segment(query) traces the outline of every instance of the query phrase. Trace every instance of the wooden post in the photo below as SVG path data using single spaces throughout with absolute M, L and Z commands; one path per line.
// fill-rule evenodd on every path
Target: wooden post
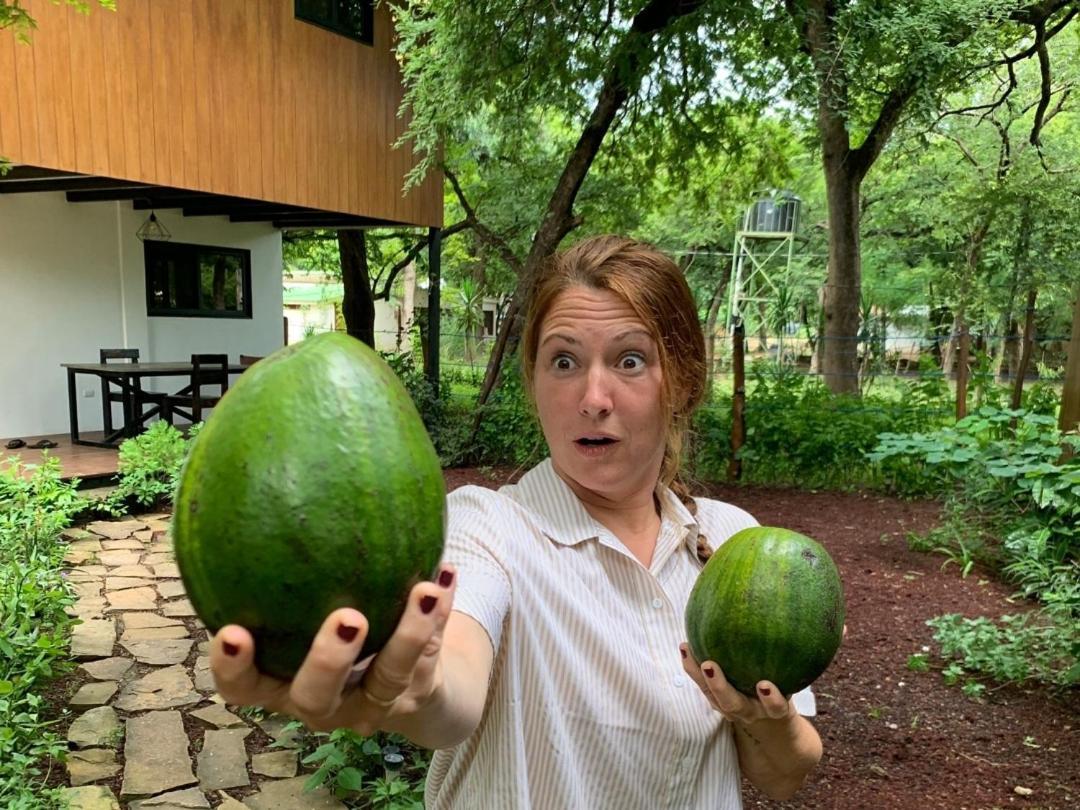
M 967 414 L 967 396 L 969 373 L 968 365 L 970 336 L 966 322 L 961 316 L 959 334 L 959 348 L 957 361 L 956 384 L 956 421 L 963 419 Z
M 424 358 L 425 364 L 425 372 L 433 391 L 438 395 L 440 380 L 439 358 L 440 346 L 440 321 L 441 247 L 441 229 L 433 226 L 429 230 L 428 253 L 429 285 L 428 290 L 427 335 L 428 349 Z
M 1035 308 L 1037 290 L 1033 288 L 1028 291 L 1026 313 L 1021 356 L 1017 369 L 1017 374 L 1014 382 L 1011 403 L 1011 408 L 1015 410 L 1021 407 L 1024 381 L 1030 361 L 1033 347 Z
M 735 322 L 732 334 L 732 342 L 733 355 L 732 359 L 733 381 L 731 447 L 732 456 L 728 468 L 728 480 L 738 480 L 741 476 L 741 461 L 738 454 L 745 441 L 745 374 L 744 349 L 745 329 L 741 319 Z
M 1060 429 L 1064 432 L 1076 430 L 1080 424 L 1080 286 L 1076 291 L 1071 337 L 1067 353 L 1066 365 L 1059 422 Z

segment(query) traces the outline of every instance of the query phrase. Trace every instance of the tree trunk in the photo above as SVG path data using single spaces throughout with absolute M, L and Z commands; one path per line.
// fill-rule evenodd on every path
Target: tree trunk
M 375 306 L 368 270 L 365 233 L 363 230 L 337 230 L 340 253 L 343 285 L 343 298 L 342 307 L 347 333 L 374 348 L 375 344 L 374 334 Z
M 1010 407 L 1015 410 L 1021 407 L 1023 387 L 1032 352 L 1034 333 L 1035 307 L 1037 290 L 1033 288 L 1028 291 L 1021 359 L 1017 365 Z
M 717 371 L 716 352 L 716 324 L 725 293 L 729 285 L 732 271 L 731 264 L 727 263 L 724 268 L 721 279 L 714 289 L 707 314 L 705 328 L 706 352 L 706 367 L 708 371 L 710 383 L 714 378 Z
M 526 303 L 529 299 L 539 271 L 546 259 L 551 256 L 567 233 L 581 223 L 573 214 L 573 206 L 577 195 L 600 148 L 618 113 L 637 89 L 647 68 L 658 56 L 656 37 L 677 20 L 694 13 L 703 5 L 704 0 L 651 0 L 635 16 L 626 35 L 613 51 L 593 110 L 560 176 L 535 235 L 495 342 L 478 398 L 470 438 L 471 444 L 479 427 L 485 405 L 498 380 L 504 356 L 510 346 L 516 347 L 522 330 Z
M 1075 431 L 1080 425 L 1080 285 L 1076 290 L 1071 336 L 1067 352 L 1065 373 L 1059 422 L 1059 426 L 1062 431 Z
M 954 316 L 942 350 L 942 363 L 941 367 L 943 375 L 947 380 L 953 375 L 960 333 L 963 323 L 963 317 L 961 311 L 958 310 Z
M 823 306 L 824 318 L 822 365 L 825 383 L 833 393 L 859 394 L 857 339 L 860 321 L 861 265 L 859 231 L 859 197 L 861 180 L 845 159 L 845 150 L 825 143 L 825 161 L 829 224 L 829 266 Z

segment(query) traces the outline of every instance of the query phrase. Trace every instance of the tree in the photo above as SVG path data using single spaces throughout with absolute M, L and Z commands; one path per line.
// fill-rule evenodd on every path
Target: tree
M 1040 63 L 1042 96 L 1029 138 L 1037 144 L 1050 95 L 1050 68 L 1046 44 L 1072 21 L 1078 10 L 1073 0 L 913 0 L 885 5 L 869 0 L 785 0 L 786 17 L 759 18 L 755 9 L 746 23 L 759 26 L 760 47 L 757 60 L 746 65 L 747 75 L 756 76 L 759 86 L 777 80 L 766 59 L 770 56 L 786 68 L 791 96 L 815 111 L 826 185 L 829 217 L 829 268 L 824 300 L 825 336 L 823 371 L 831 391 L 858 393 L 857 346 L 861 284 L 860 221 L 862 183 L 903 118 L 925 115 L 935 100 L 998 67 L 1010 73 L 1021 60 L 1036 57 Z

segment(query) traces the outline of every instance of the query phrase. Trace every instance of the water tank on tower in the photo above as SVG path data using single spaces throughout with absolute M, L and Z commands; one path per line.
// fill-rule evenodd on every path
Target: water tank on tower
M 801 199 L 790 191 L 772 192 L 772 193 L 757 200 L 747 209 L 743 230 L 758 233 L 790 234 L 797 230 Z

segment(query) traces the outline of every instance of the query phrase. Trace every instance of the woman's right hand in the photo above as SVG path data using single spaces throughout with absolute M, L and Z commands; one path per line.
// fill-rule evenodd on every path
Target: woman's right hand
M 456 576 L 453 567 L 443 566 L 434 582 L 422 582 L 413 587 L 395 632 L 381 651 L 368 661 L 365 670 L 353 669 L 368 631 L 367 619 L 356 609 L 344 608 L 332 612 L 321 626 L 302 665 L 292 681 L 282 681 L 259 672 L 254 665 L 254 640 L 248 631 L 236 624 L 222 627 L 211 641 L 210 662 L 217 689 L 228 704 L 258 706 L 299 719 L 311 730 L 326 731 L 346 726 L 365 736 L 383 728 L 387 720 L 419 711 L 433 696 L 441 684 L 440 654 L 445 626 L 451 611 Z

